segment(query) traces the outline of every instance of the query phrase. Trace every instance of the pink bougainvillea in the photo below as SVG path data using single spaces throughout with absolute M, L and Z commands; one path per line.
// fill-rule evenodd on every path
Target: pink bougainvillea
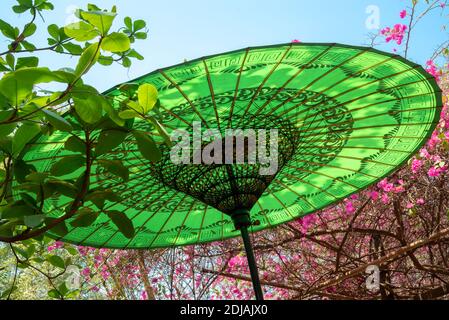
M 395 41 L 398 45 L 401 45 L 407 29 L 407 26 L 403 24 L 396 24 L 392 27 L 394 28 L 387 27 L 381 30 L 381 35 L 385 36 L 385 40 L 387 43 L 391 41 Z

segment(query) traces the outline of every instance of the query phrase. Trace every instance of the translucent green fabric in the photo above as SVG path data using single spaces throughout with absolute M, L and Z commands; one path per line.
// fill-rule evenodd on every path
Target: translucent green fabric
M 439 119 L 442 105 L 441 93 L 434 79 L 423 68 L 400 57 L 372 49 L 335 44 L 313 44 L 299 43 L 245 49 L 203 58 L 153 72 L 133 81 L 137 83 L 151 83 L 158 88 L 162 105 L 160 121 L 169 131 L 182 128 L 191 130 L 192 121 L 199 121 L 209 128 L 240 128 L 244 122 L 246 126 L 264 127 L 268 120 L 296 128 L 297 140 L 293 154 L 251 209 L 251 219 L 261 222 L 250 229 L 256 231 L 272 227 L 317 211 L 360 191 L 392 173 L 405 163 L 425 142 L 433 131 Z M 99 168 L 94 168 L 93 187 L 98 185 L 122 192 L 123 200 L 108 209 L 125 212 L 133 222 L 137 234 L 130 240 L 125 238 L 109 220 L 106 215 L 101 215 L 92 226 L 85 228 L 69 228 L 69 233 L 61 240 L 77 244 L 98 247 L 127 248 L 153 248 L 209 242 L 238 236 L 230 217 L 193 196 L 165 184 L 154 173 L 154 165 L 142 158 L 135 143 L 130 138 L 115 151 L 115 157 L 124 161 L 131 171 L 130 181 L 125 183 L 105 173 Z M 46 171 L 65 152 L 61 149 L 68 136 L 63 132 L 49 137 L 43 137 L 33 145 L 25 160 L 30 161 L 41 171 Z M 56 201 L 50 201 L 46 209 L 58 217 L 63 213 L 58 209 L 70 200 L 63 197 Z M 246 166 L 236 165 L 232 169 L 235 175 L 240 175 L 242 184 Z M 106 92 L 118 101 L 123 98 L 117 87 Z M 146 123 L 141 122 L 134 125 L 150 133 L 155 131 Z M 185 177 L 194 186 L 202 177 Z

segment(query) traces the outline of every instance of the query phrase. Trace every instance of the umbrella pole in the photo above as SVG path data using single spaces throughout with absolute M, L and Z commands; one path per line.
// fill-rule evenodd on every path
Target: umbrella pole
M 253 249 L 249 235 L 248 228 L 251 224 L 249 213 L 248 211 L 239 211 L 232 216 L 236 229 L 240 230 L 244 245 L 250 272 L 252 282 L 254 291 L 255 292 L 256 300 L 264 300 L 263 293 L 259 277 L 257 265 L 254 254 Z

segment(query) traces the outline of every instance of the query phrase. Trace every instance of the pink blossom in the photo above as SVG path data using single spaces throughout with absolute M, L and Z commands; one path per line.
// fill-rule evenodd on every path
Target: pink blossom
M 291 43 L 301 43 L 301 41 L 297 39 L 295 39 L 291 41 L 293 42 Z
M 376 191 L 372 191 L 371 193 L 370 191 L 370 195 L 371 199 L 375 201 L 376 200 L 379 198 L 379 192 Z
M 357 210 L 354 207 L 352 202 L 350 201 L 349 200 L 346 204 L 346 212 L 349 214 L 351 214 L 355 212 Z
M 64 245 L 64 243 L 59 241 L 55 241 L 57 242 L 54 242 L 54 244 L 47 247 L 48 252 L 50 252 L 54 250 L 62 248 Z
M 378 183 L 378 187 L 382 189 L 382 190 L 386 192 L 390 192 L 394 189 L 394 185 L 391 183 L 390 183 L 385 179 Z
M 424 148 L 420 151 L 420 155 L 422 158 L 426 158 L 426 159 L 430 158 L 430 155 L 428 151 L 426 151 L 428 150 Z
M 407 11 L 406 10 L 402 10 L 400 13 L 400 18 L 403 19 L 407 16 Z
M 434 76 L 437 81 L 441 80 L 440 79 L 440 74 L 438 71 L 437 67 L 434 62 L 433 60 L 428 60 L 426 63 L 426 71 L 433 76 Z
M 84 268 L 81 272 L 81 276 L 82 274 L 85 278 L 86 277 L 90 276 L 91 272 L 90 268 L 88 267 Z
M 390 201 L 390 200 L 387 194 L 383 194 L 381 198 L 381 200 L 384 204 L 388 204 Z
M 445 166 L 441 167 L 437 167 L 433 166 L 428 170 L 428 176 L 431 177 L 438 177 L 445 171 L 447 171 L 447 167 Z
M 419 205 L 421 205 L 425 204 L 425 200 L 421 198 L 417 199 L 416 203 Z
M 412 162 L 412 172 L 415 174 L 419 172 L 423 165 L 422 161 L 417 159 L 414 159 Z
M 395 24 L 393 28 L 387 27 L 381 30 L 381 35 L 385 36 L 385 39 L 387 43 L 391 41 L 395 41 L 398 45 L 401 45 L 406 31 L 407 30 L 407 26 L 403 24 Z

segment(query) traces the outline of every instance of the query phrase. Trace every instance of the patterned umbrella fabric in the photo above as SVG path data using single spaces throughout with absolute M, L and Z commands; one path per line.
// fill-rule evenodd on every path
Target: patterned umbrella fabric
M 224 139 L 228 129 L 277 131 L 277 169 L 269 174 L 260 174 L 267 164 L 174 164 L 170 157 L 170 149 L 147 121 L 136 120 L 134 127 L 147 132 L 160 144 L 163 159 L 156 164 L 142 158 L 132 135 L 106 157 L 110 159 L 120 159 L 130 170 L 129 182 L 124 182 L 98 167 L 93 168 L 92 187 L 108 188 L 120 193 L 121 201 L 106 206 L 108 210 L 124 212 L 132 221 L 136 232 L 132 239 L 126 238 L 105 215 L 100 215 L 93 225 L 84 228 L 68 225 L 70 231 L 61 240 L 80 245 L 115 248 L 155 248 L 203 243 L 239 236 L 231 216 L 237 212 L 250 212 L 251 231 L 258 231 L 275 226 L 317 211 L 360 191 L 388 176 L 404 164 L 429 138 L 439 119 L 442 106 L 441 92 L 432 76 L 421 67 L 400 57 L 370 48 L 333 44 L 294 43 L 281 45 L 249 48 L 203 58 L 155 71 L 133 81 L 138 84 L 150 83 L 158 89 L 161 103 L 159 121 L 169 133 L 182 129 L 192 135 L 200 130 L 216 129 Z M 42 137 L 32 144 L 24 159 L 41 172 L 48 171 L 60 156 L 71 154 L 62 147 L 70 135 L 60 132 L 48 137 Z M 60 210 L 70 199 L 62 197 L 48 202 L 45 209 L 57 217 L 64 213 Z M 118 106 L 125 97 L 118 85 L 106 93 Z M 190 154 L 191 161 L 197 151 L 205 150 L 208 142 L 204 142 Z M 71 176 L 80 176 L 78 171 Z

